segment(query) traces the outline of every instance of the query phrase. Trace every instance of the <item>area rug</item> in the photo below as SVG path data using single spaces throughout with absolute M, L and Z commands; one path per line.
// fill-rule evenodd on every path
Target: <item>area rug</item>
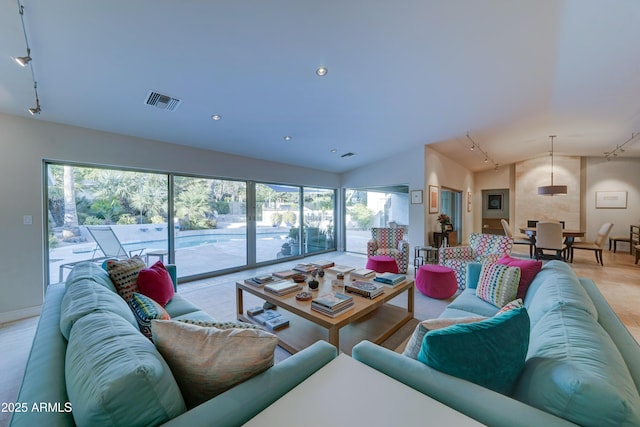
M 381 343 L 381 346 L 399 353 L 403 352 L 407 342 L 413 333 L 420 320 L 414 318 L 410 320 L 391 336 L 388 339 Z

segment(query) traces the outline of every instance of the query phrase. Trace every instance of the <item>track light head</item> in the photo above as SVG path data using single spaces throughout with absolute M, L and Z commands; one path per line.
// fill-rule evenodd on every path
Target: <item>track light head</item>
M 38 105 L 37 107 L 33 108 L 31 108 L 28 110 L 31 115 L 40 114 L 41 110 L 40 106 Z
M 31 62 L 32 58 L 28 55 L 27 56 L 21 57 L 15 57 L 14 59 L 20 66 L 25 67 Z

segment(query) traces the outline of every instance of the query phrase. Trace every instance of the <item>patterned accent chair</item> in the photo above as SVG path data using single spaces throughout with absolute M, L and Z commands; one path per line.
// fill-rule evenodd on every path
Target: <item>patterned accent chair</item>
M 367 254 L 369 257 L 383 255 L 393 257 L 396 261 L 399 273 L 406 274 L 409 262 L 409 243 L 403 239 L 404 229 L 399 227 L 397 228 L 374 228 L 371 229 L 372 235 L 372 239 L 367 242 Z
M 463 290 L 466 286 L 466 267 L 469 262 L 495 262 L 506 254 L 510 254 L 513 244 L 513 240 L 507 236 L 477 233 L 470 233 L 469 246 L 443 247 L 439 249 L 439 264 L 455 270 L 458 287 Z

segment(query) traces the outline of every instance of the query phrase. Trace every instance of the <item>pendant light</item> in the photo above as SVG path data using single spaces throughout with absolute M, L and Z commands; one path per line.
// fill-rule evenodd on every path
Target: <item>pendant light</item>
M 554 185 L 553 178 L 553 164 L 554 154 L 553 145 L 554 139 L 557 135 L 551 135 L 551 185 L 538 187 L 538 195 L 567 195 L 567 185 Z

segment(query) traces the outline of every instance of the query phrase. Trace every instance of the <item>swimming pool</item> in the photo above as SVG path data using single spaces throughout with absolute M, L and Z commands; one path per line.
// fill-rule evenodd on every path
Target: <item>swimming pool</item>
M 179 236 L 175 238 L 175 248 L 180 249 L 212 244 L 223 243 L 233 241 L 242 241 L 246 240 L 246 233 L 239 233 L 237 234 L 206 234 Z M 167 240 L 150 240 L 140 242 L 124 243 L 123 245 L 127 251 L 153 247 L 157 249 L 166 249 L 167 244 Z M 257 240 L 283 240 L 288 236 L 288 232 L 280 232 L 278 233 L 263 233 L 257 234 Z

